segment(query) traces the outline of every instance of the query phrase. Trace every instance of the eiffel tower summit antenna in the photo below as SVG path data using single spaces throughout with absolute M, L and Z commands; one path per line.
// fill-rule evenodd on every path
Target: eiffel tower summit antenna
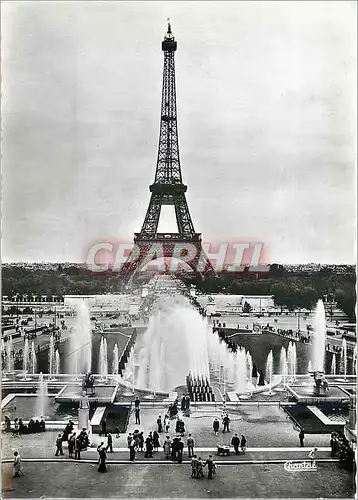
M 185 195 L 187 188 L 182 179 L 179 151 L 175 71 L 175 62 L 174 58 L 177 47 L 177 42 L 173 34 L 169 17 L 167 18 L 168 26 L 162 45 L 162 50 L 164 54 L 163 81 L 161 107 L 159 142 L 154 182 L 149 187 L 151 195 L 147 212 L 140 233 L 135 233 L 134 242 L 140 252 L 136 259 L 130 256 L 120 269 L 120 276 L 130 278 L 150 261 L 160 257 L 169 258 L 179 258 L 186 262 L 194 272 L 207 275 L 217 275 L 203 250 L 201 240 L 201 234 L 195 231 Z M 163 205 L 174 205 L 178 232 L 176 233 L 157 233 L 161 210 Z M 189 254 L 193 257 L 189 260 Z

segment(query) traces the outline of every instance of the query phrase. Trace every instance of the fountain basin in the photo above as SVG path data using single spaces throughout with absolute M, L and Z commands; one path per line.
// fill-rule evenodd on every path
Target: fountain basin
M 107 384 L 95 384 L 94 389 L 94 395 L 87 395 L 89 403 L 109 404 L 114 402 L 117 392 L 118 388 L 118 384 L 109 381 Z M 82 386 L 76 385 L 66 385 L 55 395 L 55 399 L 56 403 L 63 404 L 79 403 L 83 396 Z
M 2 401 L 1 408 L 3 416 L 8 416 L 12 421 L 15 418 L 23 418 L 24 423 L 34 417 L 39 419 L 42 415 L 37 415 L 38 411 L 38 404 L 39 396 L 36 394 L 20 394 L 10 394 Z M 77 414 L 78 412 L 76 407 L 61 407 L 54 402 L 54 395 L 46 394 L 47 403 L 45 409 L 44 419 L 59 422 L 64 422 L 64 423 L 70 419 L 77 418 Z
M 322 390 L 320 395 L 317 395 L 314 390 L 314 385 L 292 384 L 286 384 L 286 388 L 288 392 L 292 395 L 297 402 L 312 405 L 327 402 L 348 403 L 350 398 L 350 393 L 344 388 L 337 385 L 329 385 L 329 390 L 326 394 Z

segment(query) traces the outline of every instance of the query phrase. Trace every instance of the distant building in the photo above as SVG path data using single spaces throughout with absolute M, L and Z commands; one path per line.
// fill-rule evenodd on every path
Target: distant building
M 133 314 L 137 314 L 139 309 L 141 298 L 140 296 L 134 297 L 133 295 L 115 294 L 108 294 L 104 295 L 64 295 L 64 305 L 68 307 L 74 308 L 80 299 L 85 302 L 92 313 L 109 311 L 107 312 L 119 312 Z
M 243 313 L 245 302 L 249 304 L 252 312 L 259 313 L 267 312 L 275 307 L 274 304 L 273 296 L 265 295 L 260 296 L 246 295 L 236 295 L 214 294 L 203 297 L 198 297 L 199 302 L 205 307 L 206 306 L 208 314 L 217 313 L 236 314 Z

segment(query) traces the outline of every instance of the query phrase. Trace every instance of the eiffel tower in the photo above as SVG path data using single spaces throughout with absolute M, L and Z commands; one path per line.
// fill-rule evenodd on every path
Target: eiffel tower
M 164 257 L 173 257 L 185 261 L 194 272 L 198 272 L 202 275 L 217 275 L 202 248 L 201 239 L 201 233 L 196 233 L 193 224 L 186 199 L 187 186 L 183 183 L 180 164 L 178 136 L 174 55 L 177 48 L 177 43 L 172 32 L 170 23 L 168 21 L 168 29 L 161 46 L 164 53 L 164 62 L 160 129 L 159 144 L 155 177 L 154 183 L 149 187 L 151 195 L 148 209 L 140 233 L 135 233 L 134 242 L 137 247 L 137 255 L 128 258 L 119 272 L 122 277 L 131 277 L 153 259 Z M 174 205 L 178 231 L 177 233 L 157 233 L 162 205 Z

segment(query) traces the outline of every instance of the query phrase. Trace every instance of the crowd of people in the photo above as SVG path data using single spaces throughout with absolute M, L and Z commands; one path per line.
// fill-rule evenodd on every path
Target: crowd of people
M 56 447 L 55 456 L 64 455 L 63 446 L 63 442 L 67 441 L 68 445 L 68 452 L 69 458 L 72 458 L 80 460 L 81 458 L 81 452 L 87 450 L 89 443 L 89 437 L 87 431 L 83 428 L 78 434 L 74 430 L 74 423 L 70 420 L 67 424 L 62 434 L 60 432 L 56 439 Z
M 355 452 L 353 442 L 351 447 L 349 442 L 343 434 L 336 432 L 332 432 L 330 440 L 331 452 L 331 457 L 339 457 L 341 463 L 349 467 L 353 466 L 354 462 L 354 454 Z
M 2 425 L 2 432 L 11 432 L 15 435 L 18 436 L 26 434 L 37 433 L 43 432 L 47 429 L 43 417 L 40 417 L 40 420 L 31 418 L 26 426 L 21 418 L 15 418 L 12 427 L 9 417 L 5 415 L 4 417 L 4 421 Z

